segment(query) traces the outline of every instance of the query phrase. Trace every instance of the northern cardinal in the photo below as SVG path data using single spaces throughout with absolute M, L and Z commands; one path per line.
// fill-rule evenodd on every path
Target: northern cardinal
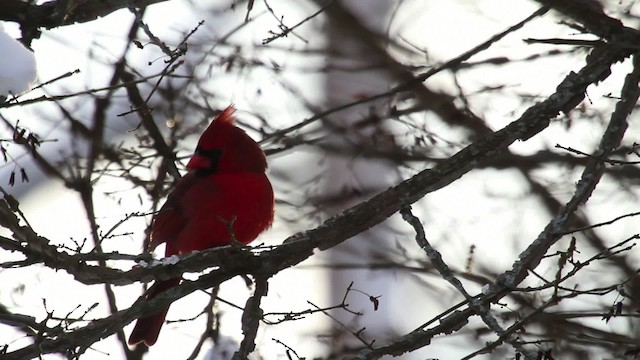
M 178 181 L 175 187 L 158 213 L 152 226 L 149 248 L 152 250 L 160 244 L 166 242 L 165 256 L 187 253 L 230 244 L 234 239 L 244 244 L 248 244 L 271 225 L 274 214 L 274 197 L 272 187 L 265 173 L 267 166 L 265 155 L 258 144 L 234 124 L 233 106 L 229 106 L 216 117 L 201 136 L 194 154 L 187 165 L 188 173 Z M 142 342 L 149 346 L 155 343 L 165 319 L 169 306 L 156 313 L 138 320 L 130 336 L 128 343 L 132 345 Z M 150 300 L 162 292 L 180 283 L 180 277 L 157 282 L 147 292 L 146 299 Z

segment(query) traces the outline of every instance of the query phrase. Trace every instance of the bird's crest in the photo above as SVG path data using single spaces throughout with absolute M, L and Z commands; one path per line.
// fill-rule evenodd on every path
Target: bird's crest
M 235 127 L 235 119 L 234 114 L 236 110 L 233 104 L 231 104 L 215 117 L 201 136 L 199 143 L 200 146 L 207 146 L 213 143 L 225 142 L 227 134 L 221 134 L 229 130 L 222 130 L 224 129 L 229 129 Z
M 196 153 L 187 166 L 191 169 L 201 169 L 200 173 L 262 172 L 266 169 L 267 165 L 264 153 L 258 144 L 241 129 L 236 126 L 234 117 L 235 107 L 231 105 L 218 114 L 203 133 L 198 143 Z
M 233 104 L 231 104 L 226 108 L 219 114 L 216 117 L 213 122 L 216 123 L 221 124 L 223 123 L 231 125 L 235 125 L 235 119 L 233 115 L 236 110 Z

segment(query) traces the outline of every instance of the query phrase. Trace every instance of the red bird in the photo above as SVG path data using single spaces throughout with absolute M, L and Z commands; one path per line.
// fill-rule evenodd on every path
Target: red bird
M 248 244 L 271 225 L 274 214 L 274 196 L 272 187 L 265 173 L 267 166 L 265 155 L 258 144 L 234 124 L 233 106 L 229 106 L 215 118 L 200 138 L 194 154 L 187 165 L 188 173 L 180 179 L 155 218 L 150 237 L 149 247 L 152 251 L 160 244 L 166 242 L 165 256 L 177 255 L 230 244 L 234 238 L 244 244 Z M 165 319 L 169 306 L 156 313 L 138 320 L 128 342 L 131 346 L 143 342 L 150 347 L 155 343 Z M 146 300 L 152 299 L 162 292 L 180 283 L 181 278 L 174 278 L 165 281 L 157 282 L 147 291 Z

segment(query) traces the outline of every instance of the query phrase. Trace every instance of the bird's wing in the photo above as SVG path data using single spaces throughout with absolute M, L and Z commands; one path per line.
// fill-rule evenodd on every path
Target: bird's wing
M 149 249 L 151 251 L 164 242 L 170 242 L 176 240 L 179 234 L 188 223 L 188 219 L 182 206 L 181 200 L 184 195 L 193 185 L 196 178 L 191 171 L 178 181 L 174 189 L 167 199 L 165 203 L 157 214 L 153 224 L 150 238 Z
M 150 238 L 149 249 L 151 252 L 158 246 L 163 243 L 171 240 L 177 237 L 186 224 L 186 221 L 183 217 L 181 211 L 173 207 L 168 207 L 165 205 L 157 215 L 154 221 Z

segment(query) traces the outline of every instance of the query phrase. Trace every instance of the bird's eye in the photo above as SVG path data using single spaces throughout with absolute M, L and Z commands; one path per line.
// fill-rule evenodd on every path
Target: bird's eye
M 203 176 L 210 175 L 217 172 L 221 157 L 223 152 L 222 149 L 215 148 L 211 149 L 204 149 L 200 147 L 197 147 L 195 152 L 187 167 L 196 170 L 198 174 Z
M 201 156 L 203 156 L 207 158 L 212 162 L 218 163 L 223 151 L 224 150 L 216 148 L 210 149 L 205 149 L 198 147 L 195 152 L 197 154 Z

